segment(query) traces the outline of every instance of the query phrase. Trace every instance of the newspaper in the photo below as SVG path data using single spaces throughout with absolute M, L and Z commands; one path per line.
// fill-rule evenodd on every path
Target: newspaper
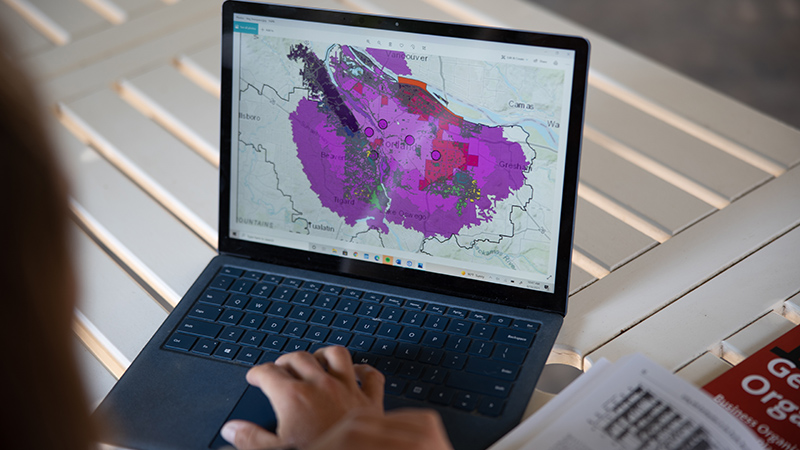
M 666 449 L 749 450 L 764 449 L 763 443 L 749 429 L 718 405 L 706 394 L 640 354 L 635 354 L 623 358 L 613 364 L 603 359 L 568 386 L 561 393 L 490 448 L 490 450 L 584 450 L 610 449 L 619 450 L 634 449 L 647 450 Z

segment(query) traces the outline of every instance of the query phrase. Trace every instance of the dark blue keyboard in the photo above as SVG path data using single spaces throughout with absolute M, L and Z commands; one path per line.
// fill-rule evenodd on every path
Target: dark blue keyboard
M 386 375 L 386 397 L 403 397 L 430 402 L 488 416 L 500 415 L 521 366 L 541 324 L 508 317 L 346 287 L 224 266 L 163 345 L 168 349 L 243 365 L 254 365 L 274 360 L 284 353 L 302 350 L 312 352 L 328 345 L 340 345 L 350 349 L 355 363 L 371 364 Z

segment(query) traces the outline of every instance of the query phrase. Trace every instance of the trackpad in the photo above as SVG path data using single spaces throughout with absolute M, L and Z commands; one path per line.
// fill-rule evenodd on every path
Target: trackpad
M 277 419 L 268 399 L 260 389 L 253 386 L 248 386 L 244 393 L 225 422 L 236 419 L 249 421 L 255 423 L 265 429 L 275 433 L 277 426 Z M 209 448 L 216 449 L 231 444 L 224 440 L 218 432 Z

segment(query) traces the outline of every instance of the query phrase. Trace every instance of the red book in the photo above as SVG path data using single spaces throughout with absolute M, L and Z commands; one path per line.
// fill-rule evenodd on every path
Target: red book
M 703 387 L 714 399 L 717 403 L 754 430 L 770 449 L 779 450 L 800 450 L 800 326 L 797 326 Z

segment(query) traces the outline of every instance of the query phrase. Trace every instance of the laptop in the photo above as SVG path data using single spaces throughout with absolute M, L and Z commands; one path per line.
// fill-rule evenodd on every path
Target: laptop
M 425 407 L 439 411 L 455 449 L 485 449 L 517 424 L 521 419 L 566 313 L 589 47 L 583 38 L 228 0 L 222 7 L 221 136 L 219 251 L 95 412 L 108 430 L 105 442 L 136 449 L 214 449 L 225 445 L 218 432 L 227 419 L 245 418 L 273 430 L 277 423 L 267 398 L 244 381 L 247 369 L 288 352 L 341 344 L 349 349 L 355 362 L 372 364 L 386 375 L 386 408 Z

